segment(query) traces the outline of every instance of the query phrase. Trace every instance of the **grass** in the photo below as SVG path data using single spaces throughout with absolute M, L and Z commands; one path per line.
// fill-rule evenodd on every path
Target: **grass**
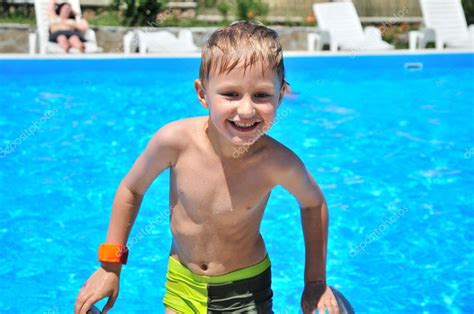
M 97 26 L 123 26 L 121 22 L 121 18 L 117 12 L 115 11 L 104 11 L 99 14 L 93 17 L 87 19 L 90 25 Z
M 22 24 L 35 25 L 36 23 L 36 21 L 34 17 L 20 16 L 0 16 L 0 24 Z

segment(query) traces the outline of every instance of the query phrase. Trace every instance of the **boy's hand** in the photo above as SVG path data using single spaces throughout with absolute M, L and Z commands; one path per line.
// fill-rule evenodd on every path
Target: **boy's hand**
M 108 301 L 101 312 L 105 314 L 111 309 L 117 298 L 119 290 L 119 285 L 120 269 L 110 268 L 102 266 L 89 278 L 80 290 L 75 303 L 74 314 L 86 314 L 93 304 L 106 297 L 109 297 Z
M 324 314 L 326 308 L 329 314 L 339 314 L 339 310 L 336 299 L 330 287 L 325 284 L 317 283 L 306 283 L 302 296 L 301 302 L 301 306 L 304 314 L 312 314 L 316 312 L 315 310 L 318 309 L 320 314 Z

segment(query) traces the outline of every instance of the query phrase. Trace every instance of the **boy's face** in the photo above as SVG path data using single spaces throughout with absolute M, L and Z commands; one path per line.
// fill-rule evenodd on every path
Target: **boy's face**
M 203 106 L 209 109 L 209 115 L 212 122 L 221 135 L 236 145 L 251 144 L 257 140 L 265 131 L 269 129 L 274 119 L 276 111 L 284 95 L 284 88 L 280 88 L 280 83 L 276 74 L 272 69 L 265 68 L 262 74 L 262 64 L 258 62 L 245 70 L 239 65 L 228 73 L 210 73 L 208 82 L 203 86 L 200 80 L 195 80 L 195 87 L 200 101 Z

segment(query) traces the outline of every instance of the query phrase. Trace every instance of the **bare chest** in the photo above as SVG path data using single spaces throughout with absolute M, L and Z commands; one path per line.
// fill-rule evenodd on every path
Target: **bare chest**
M 194 156 L 181 159 L 177 165 L 171 170 L 171 180 L 170 201 L 185 208 L 189 215 L 197 215 L 201 219 L 223 215 L 229 219 L 241 218 L 246 216 L 250 217 L 263 208 L 265 205 L 272 187 L 266 174 L 265 167 L 257 162 L 228 163 L 217 160 Z

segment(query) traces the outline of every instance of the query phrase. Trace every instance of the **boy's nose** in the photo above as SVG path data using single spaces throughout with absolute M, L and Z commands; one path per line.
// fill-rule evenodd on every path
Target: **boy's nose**
M 245 100 L 243 100 L 237 109 L 237 112 L 239 116 L 247 117 L 251 117 L 255 115 L 256 111 L 251 101 Z

